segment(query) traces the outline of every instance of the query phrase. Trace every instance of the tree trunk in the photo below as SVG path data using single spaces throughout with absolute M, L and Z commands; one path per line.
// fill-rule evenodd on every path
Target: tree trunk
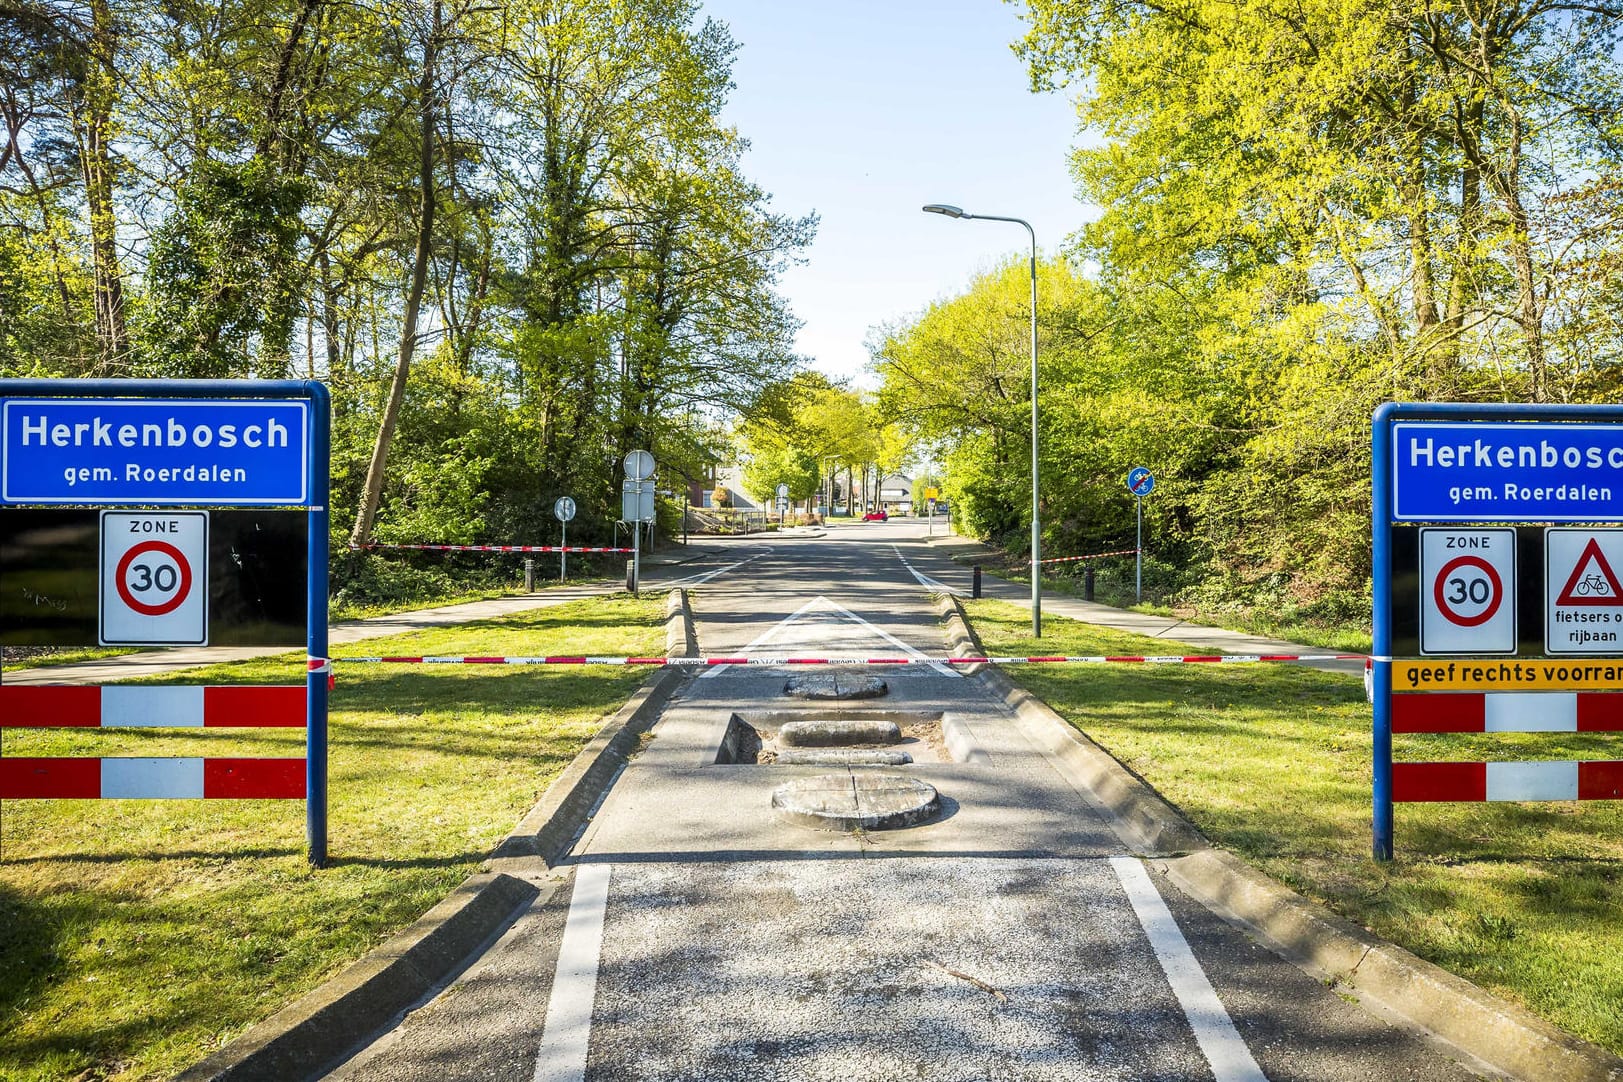
M 90 7 L 92 22 L 91 52 L 74 118 L 84 180 L 90 229 L 94 287 L 94 307 L 98 347 L 98 372 L 104 375 L 128 363 L 128 344 L 113 204 L 113 172 L 109 146 L 112 138 L 112 110 L 116 94 L 114 69 L 117 40 L 108 0 L 92 0 Z
M 407 299 L 398 358 L 351 538 L 351 545 L 365 545 L 370 539 L 383 488 L 389 449 L 400 412 L 416 344 L 418 317 L 428 275 L 435 206 L 434 165 L 434 94 L 436 59 L 441 30 L 442 6 L 440 0 L 433 0 L 431 23 L 424 45 L 423 68 L 419 86 L 420 132 L 419 184 L 420 210 L 413 269 Z

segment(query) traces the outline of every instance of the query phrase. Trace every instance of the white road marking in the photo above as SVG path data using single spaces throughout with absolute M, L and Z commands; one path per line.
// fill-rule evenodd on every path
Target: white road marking
M 1216 1082 L 1268 1082 L 1247 1048 L 1142 863 L 1133 857 L 1110 857 L 1110 861 L 1193 1030 L 1196 1041 L 1213 1070 Z
M 533 1078 L 534 1082 L 583 1082 L 586 1072 L 588 1048 L 611 871 L 610 864 L 585 864 L 577 867 L 573 894 L 561 944 Z
M 910 657 L 922 658 L 927 656 L 886 631 L 872 624 L 825 596 L 819 595 L 742 647 L 737 653 L 745 654 L 769 644 L 778 636 L 815 609 L 854 623 L 866 632 L 895 647 Z M 933 662 L 930 667 L 940 673 L 961 679 L 963 674 L 940 662 Z M 718 675 L 731 666 L 722 665 L 709 668 L 701 674 L 700 679 L 710 678 Z M 816 645 L 823 654 L 827 652 L 827 640 L 819 639 Z
M 898 546 L 893 544 L 893 551 L 902 564 L 922 586 L 929 590 L 956 596 L 961 596 L 961 591 L 948 586 L 933 578 L 918 571 L 901 553 Z
M 693 575 L 667 583 L 661 585 L 665 588 L 671 588 L 688 587 L 701 585 L 716 577 L 770 554 L 773 549 L 767 548 L 761 552 L 736 562 L 706 573 Z

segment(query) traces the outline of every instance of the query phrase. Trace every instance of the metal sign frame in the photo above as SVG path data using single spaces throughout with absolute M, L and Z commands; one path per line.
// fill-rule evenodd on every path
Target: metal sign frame
M 1460 480 L 1472 491 L 1488 488 L 1487 498 L 1464 513 L 1432 509 L 1433 505 L 1406 508 L 1400 517 L 1398 505 L 1399 463 L 1393 452 L 1397 425 L 1412 422 L 1479 425 L 1473 432 L 1481 436 L 1515 430 L 1518 425 L 1540 424 L 1561 426 L 1561 434 L 1575 439 L 1598 433 L 1596 426 L 1623 423 L 1623 405 L 1532 405 L 1432 403 L 1385 403 L 1374 412 L 1372 430 L 1373 629 L 1371 687 L 1373 722 L 1372 849 L 1375 860 L 1387 861 L 1393 858 L 1393 646 L 1394 640 L 1393 585 L 1393 529 L 1396 525 L 1465 523 L 1497 526 L 1509 523 L 1586 522 L 1605 525 L 1623 522 L 1616 508 L 1609 507 L 1596 514 L 1559 511 L 1548 515 L 1549 503 L 1539 505 L 1539 514 L 1491 511 L 1500 496 L 1467 472 Z M 1502 446 L 1487 446 L 1485 441 L 1473 441 L 1468 457 L 1459 453 L 1466 445 L 1449 445 L 1448 462 L 1439 459 L 1440 446 L 1430 444 L 1428 462 L 1448 468 L 1507 470 L 1519 467 L 1515 451 L 1506 460 Z M 1619 469 L 1618 487 L 1623 490 L 1623 453 L 1603 466 Z M 1560 444 L 1554 451 L 1563 456 L 1571 444 Z M 1585 449 L 1582 466 L 1589 468 Z
M 328 587 L 331 406 L 328 388 L 314 380 L 5 379 L 0 379 L 0 399 L 49 399 L 67 402 L 86 399 L 218 401 L 223 404 L 245 399 L 303 400 L 310 404 L 305 449 L 306 481 L 303 500 L 280 504 L 306 508 L 309 515 L 307 547 L 306 798 L 307 849 L 309 862 L 319 868 L 327 863 L 328 683 Z M 153 504 L 100 499 L 84 501 L 88 507 L 151 506 Z M 196 506 L 238 506 L 229 499 L 223 499 Z M 15 506 L 32 506 L 19 500 Z

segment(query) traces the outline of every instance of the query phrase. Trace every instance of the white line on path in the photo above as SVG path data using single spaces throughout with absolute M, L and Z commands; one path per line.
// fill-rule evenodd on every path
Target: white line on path
M 561 945 L 533 1077 L 534 1082 L 584 1082 L 611 867 L 606 864 L 585 864 L 577 867 L 574 888 Z
M 782 632 L 814 609 L 828 612 L 841 618 L 853 622 L 869 633 L 900 650 L 910 657 L 922 658 L 927 656 L 888 632 L 874 625 L 825 596 L 819 595 L 765 631 L 739 650 L 739 654 L 745 654 L 767 645 Z M 963 674 L 952 667 L 939 662 L 932 662 L 930 667 L 943 675 L 962 678 Z M 720 665 L 708 668 L 700 675 L 700 679 L 713 678 L 732 666 Z
M 706 573 L 691 575 L 662 585 L 667 588 L 690 587 L 704 584 L 712 579 L 771 553 L 772 549 L 768 548 L 763 551 L 739 561 Z
M 917 580 L 919 584 L 930 590 L 957 596 L 961 596 L 961 591 L 948 586 L 933 578 L 918 571 L 901 553 L 898 546 L 893 544 L 893 551 L 906 569 Z
M 1142 863 L 1133 857 L 1110 857 L 1110 861 L 1193 1030 L 1196 1041 L 1211 1066 L 1217 1082 L 1268 1082 L 1247 1048 Z

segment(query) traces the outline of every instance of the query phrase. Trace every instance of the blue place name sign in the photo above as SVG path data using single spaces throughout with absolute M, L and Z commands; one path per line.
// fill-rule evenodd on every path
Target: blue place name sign
M 1402 521 L 1503 521 L 1522 522 L 1623 520 L 1623 425 L 1607 423 L 1512 423 L 1399 421 L 1392 424 L 1394 519 Z
M 8 398 L 0 400 L 0 504 L 149 505 L 304 505 L 308 503 L 309 402 L 300 400 L 270 399 L 259 400 Z

